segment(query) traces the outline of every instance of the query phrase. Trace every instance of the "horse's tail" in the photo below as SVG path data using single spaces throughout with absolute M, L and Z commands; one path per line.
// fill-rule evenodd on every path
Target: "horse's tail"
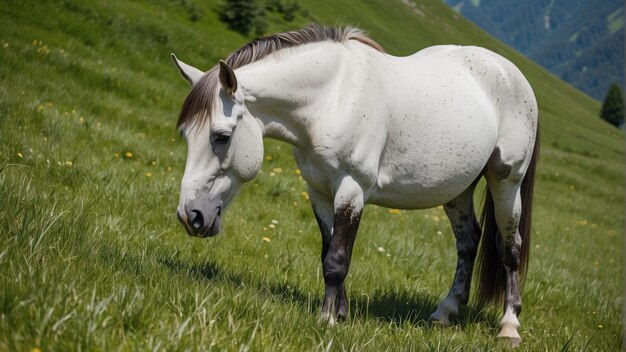
M 499 306 L 503 301 L 506 287 L 506 271 L 496 246 L 496 238 L 498 231 L 495 219 L 493 198 L 487 186 L 481 218 L 482 238 L 478 258 L 478 284 L 476 297 L 478 306 L 483 306 L 492 302 Z M 524 279 L 528 263 L 531 235 L 531 216 L 535 171 L 540 147 L 539 138 L 539 129 L 537 131 L 533 152 L 529 166 L 521 185 L 521 192 L 522 212 L 519 224 L 519 232 L 522 240 L 519 267 L 520 284 Z

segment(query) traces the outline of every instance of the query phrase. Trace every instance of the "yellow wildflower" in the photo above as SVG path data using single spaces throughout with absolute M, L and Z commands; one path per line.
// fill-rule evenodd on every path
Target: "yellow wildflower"
M 151 172 L 147 172 L 146 171 L 145 176 L 149 178 L 152 177 L 152 173 Z
M 23 154 L 20 152 L 18 152 L 17 155 L 19 158 L 23 158 Z
M 133 157 L 133 153 L 129 151 L 130 152 L 126 152 L 125 155 L 126 158 L 131 158 Z
M 72 168 L 73 166 L 73 162 L 69 160 L 65 162 L 65 166 L 69 168 Z
M 115 152 L 117 153 L 114 154 L 115 158 L 119 158 L 119 153 Z
M 276 228 L 276 225 L 274 224 L 269 224 L 269 228 L 274 229 Z
M 39 347 L 34 347 L 36 348 L 31 349 L 31 352 L 42 352 L 41 349 L 37 348 Z
M 37 52 L 41 53 L 48 54 L 50 51 L 47 45 L 44 45 L 40 47 L 37 50 Z
M 264 237 L 263 236 L 262 241 L 269 243 L 270 241 L 269 237 Z
M 389 209 L 388 212 L 392 214 L 400 214 L 401 212 L 401 210 L 397 209 Z
M 303 191 L 303 192 L 300 193 L 302 197 L 306 198 L 304 199 L 309 199 L 309 197 L 308 193 Z
M 277 174 L 280 173 L 282 173 L 283 169 L 282 171 L 282 168 L 278 167 L 276 169 L 275 167 L 272 171 Z
M 299 169 L 295 169 L 294 171 L 295 175 L 301 175 L 301 171 Z
M 273 158 L 271 155 L 267 155 L 269 156 L 266 156 L 266 160 L 270 161 L 274 159 Z
M 153 160 L 151 163 L 153 166 L 156 165 L 156 161 Z
M 383 253 L 385 252 L 385 249 L 383 247 L 379 247 L 377 248 L 378 252 Z

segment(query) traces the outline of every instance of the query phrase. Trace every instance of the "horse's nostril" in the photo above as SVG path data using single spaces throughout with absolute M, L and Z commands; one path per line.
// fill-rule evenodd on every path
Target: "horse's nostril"
M 204 224 L 203 218 L 201 212 L 197 210 L 192 210 L 190 215 L 189 217 L 189 221 L 193 228 L 198 229 L 203 228 Z
M 217 215 L 219 218 L 221 215 L 221 209 L 222 211 L 221 205 L 219 208 L 218 206 Z

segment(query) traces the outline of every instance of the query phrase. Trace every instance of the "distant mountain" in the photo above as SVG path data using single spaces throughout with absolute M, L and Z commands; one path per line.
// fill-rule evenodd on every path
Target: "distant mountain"
M 566 81 L 600 101 L 604 98 L 611 83 L 615 82 L 624 87 L 624 2 L 620 0 L 523 0 L 443 0 L 447 4 L 494 36 L 526 55 Z

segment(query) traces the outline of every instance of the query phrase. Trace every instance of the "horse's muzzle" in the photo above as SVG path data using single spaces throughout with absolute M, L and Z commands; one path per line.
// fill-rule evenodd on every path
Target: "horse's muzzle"
M 188 203 L 185 206 L 184 212 L 177 211 L 177 217 L 186 230 L 189 235 L 202 238 L 216 236 L 221 230 L 221 215 L 222 207 L 221 202 L 218 204 L 205 200 L 193 200 Z

